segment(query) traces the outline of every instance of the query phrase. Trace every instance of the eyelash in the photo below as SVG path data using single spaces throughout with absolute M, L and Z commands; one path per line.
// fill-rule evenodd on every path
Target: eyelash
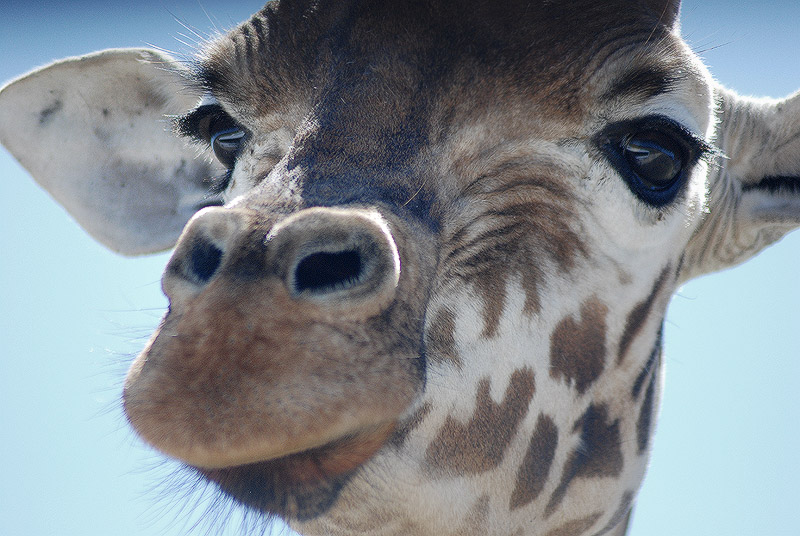
M 605 128 L 596 139 L 597 145 L 637 198 L 650 206 L 658 208 L 664 207 L 673 201 L 685 183 L 690 170 L 702 159 L 709 159 L 719 153 L 712 147 L 690 131 L 670 118 L 658 115 L 612 124 Z M 677 168 L 674 175 L 662 181 L 663 177 L 658 177 L 658 162 L 653 169 L 652 155 L 658 157 L 670 156 Z M 649 176 L 651 171 L 656 173 L 654 177 Z M 635 160 L 642 158 L 641 164 Z M 660 157 L 662 165 L 665 159 Z
M 235 163 L 242 146 L 250 134 L 217 104 L 202 105 L 186 115 L 178 118 L 175 123 L 175 127 L 179 134 L 189 137 L 202 143 L 213 150 L 216 158 L 226 169 L 223 174 L 211 178 L 209 191 L 210 195 L 218 195 L 224 192 L 230 184 Z M 236 143 L 237 147 L 230 147 L 231 143 Z M 230 139 L 223 139 L 226 135 Z M 237 132 L 242 133 L 237 136 Z M 227 141 L 228 146 L 224 146 Z

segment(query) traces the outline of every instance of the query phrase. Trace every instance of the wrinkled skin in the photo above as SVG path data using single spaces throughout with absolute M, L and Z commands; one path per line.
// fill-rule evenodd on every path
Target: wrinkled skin
M 150 444 L 190 465 L 246 505 L 302 522 L 301 531 L 364 531 L 364 514 L 390 520 L 387 532 L 437 533 L 454 523 L 440 512 L 449 509 L 456 518 L 470 512 L 500 534 L 521 525 L 540 534 L 570 526 L 574 533 L 613 527 L 642 476 L 649 430 L 641 427 L 658 396 L 652 359 L 667 299 L 680 280 L 743 260 L 796 226 L 795 100 L 783 104 L 787 120 L 716 87 L 686 49 L 638 45 L 649 71 L 628 73 L 629 60 L 612 56 L 597 73 L 590 42 L 603 20 L 570 17 L 578 31 L 555 36 L 530 23 L 531 51 L 521 54 L 513 37 L 494 50 L 465 19 L 463 35 L 432 18 L 421 25 L 413 14 L 320 9 L 302 31 L 297 13 L 273 6 L 267 14 L 279 59 L 255 72 L 236 38 L 224 39 L 206 51 L 200 78 L 232 121 L 248 132 L 227 186 L 225 208 L 198 212 L 182 235 L 163 280 L 171 308 L 161 328 L 133 367 L 126 384 L 125 405 L 132 424 Z M 691 168 L 672 199 L 650 198 L 627 180 L 605 148 L 610 141 L 636 133 L 631 117 L 653 118 L 656 111 L 690 131 L 686 162 Z M 518 470 L 528 457 L 528 437 L 538 437 L 547 418 L 554 422 L 562 459 L 546 497 L 520 491 Z M 336 288 L 302 281 L 300 266 L 316 254 L 354 254 L 360 260 L 352 270 L 355 282 L 334 276 Z M 766 150 L 719 168 L 705 165 L 714 142 L 727 154 L 774 136 Z M 659 18 L 645 11 L 616 27 L 620 36 L 650 35 Z M 516 482 L 510 508 L 482 499 L 474 474 L 495 494 L 498 481 Z M 126 238 L 150 234 L 145 220 L 143 233 L 104 238 L 128 253 L 161 246 Z M 752 127 L 714 132 L 713 113 L 754 119 Z M 419 495 L 426 509 L 388 482 L 426 481 Z M 186 133 L 203 137 L 201 120 L 190 113 L 179 126 Z M 570 436 L 594 447 L 587 458 L 569 448 Z M 415 28 L 405 38 L 375 39 L 396 27 Z M 628 434 L 632 451 L 615 451 L 617 433 Z M 316 38 L 331 23 L 337 49 Z M 304 37 L 300 47 L 281 37 L 288 28 Z M 674 40 L 668 25 L 659 29 L 660 44 Z M 475 48 L 443 46 L 468 36 Z M 441 481 L 459 490 L 434 498 Z M 616 394 L 642 384 L 632 402 Z M 623 97 L 599 98 L 632 85 L 640 84 Z M 172 105 L 145 92 L 142 102 Z M 548 457 L 545 443 L 532 457 L 540 462 Z M 576 333 L 576 349 L 559 333 Z M 565 16 L 545 9 L 543 19 Z M 381 490 L 364 502 L 365 489 Z M 712 212 L 704 216 L 706 189 Z M 596 482 L 606 493 L 589 493 Z M 72 197 L 80 208 L 86 193 Z M 788 186 L 774 189 L 775 176 Z M 662 76 L 685 68 L 683 76 Z

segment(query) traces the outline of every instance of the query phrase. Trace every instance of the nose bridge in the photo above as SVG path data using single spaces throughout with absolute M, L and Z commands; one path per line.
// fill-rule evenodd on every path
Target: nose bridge
M 400 257 L 390 226 L 376 210 L 355 208 L 328 208 L 318 207 L 301 210 L 276 222 L 258 212 L 242 208 L 210 207 L 196 214 L 188 224 L 166 269 L 162 284 L 173 308 L 197 295 L 214 282 L 236 285 L 245 279 L 250 283 L 273 281 L 271 288 L 278 288 L 292 300 L 323 305 L 348 306 L 368 304 L 381 307 L 391 298 L 398 284 L 400 272 Z

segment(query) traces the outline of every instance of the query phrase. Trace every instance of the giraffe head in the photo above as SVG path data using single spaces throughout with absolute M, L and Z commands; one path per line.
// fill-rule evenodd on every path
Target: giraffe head
M 97 239 L 122 253 L 137 254 L 177 246 L 162 279 L 170 310 L 129 373 L 123 398 L 130 422 L 145 441 L 208 479 L 248 508 L 284 517 L 305 534 L 600 534 L 622 529 L 646 464 L 658 387 L 660 328 L 670 293 L 685 279 L 744 261 L 800 224 L 800 97 L 773 102 L 742 99 L 717 84 L 677 35 L 677 3 L 652 0 L 640 2 L 528 2 L 415 5 L 368 2 L 274 2 L 227 35 L 208 45 L 188 68 L 153 50 L 110 51 L 57 63 L 11 83 L 0 92 L 0 140 Z

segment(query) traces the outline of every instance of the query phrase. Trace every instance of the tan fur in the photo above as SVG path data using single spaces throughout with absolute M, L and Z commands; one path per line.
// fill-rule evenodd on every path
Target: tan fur
M 212 145 L 220 161 L 230 166 L 224 205 L 196 213 L 180 236 L 162 281 L 171 309 L 129 373 L 124 394 L 126 415 L 144 440 L 207 479 L 236 501 L 264 515 L 279 514 L 305 534 L 595 536 L 624 533 L 636 492 L 643 478 L 661 389 L 661 330 L 668 301 L 680 280 L 743 260 L 798 225 L 800 95 L 783 102 L 746 102 L 717 86 L 677 33 L 677 1 L 477 2 L 311 2 L 284 0 L 269 4 L 253 18 L 204 48 L 192 70 L 175 70 L 203 100 L 175 121 L 177 131 Z M 648 174 L 652 153 L 679 169 L 666 186 Z M 714 142 L 732 155 L 726 164 L 712 164 Z M 61 112 L 52 106 L 38 112 L 45 125 Z M 752 149 L 761 140 L 773 160 Z M 135 64 L 139 79 L 147 78 L 148 68 Z M 171 102 L 145 97 L 160 109 Z M 25 82 L 8 93 L 17 99 Z

